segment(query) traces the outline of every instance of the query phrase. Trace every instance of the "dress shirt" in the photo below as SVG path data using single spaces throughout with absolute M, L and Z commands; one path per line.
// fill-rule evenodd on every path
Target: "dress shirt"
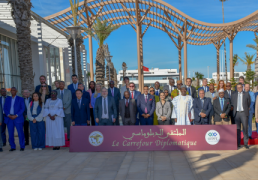
M 111 94 L 114 98 L 114 88 L 110 88 Z
M 37 110 L 39 103 L 39 101 L 35 101 L 34 100 L 33 105 L 32 115 L 37 115 Z
M 25 98 L 25 102 L 26 108 L 28 108 L 29 102 L 29 98 Z
M 144 93 L 144 101 L 146 98 L 146 96 L 148 101 L 148 95 L 145 95 Z
M 212 92 L 214 93 L 211 93 L 213 98 L 214 98 L 214 94 L 216 93 Z
M 14 115 L 14 104 L 16 97 L 17 96 L 13 97 L 12 98 L 11 105 L 10 114 L 13 115 Z M 16 115 L 18 116 L 17 113 Z
M 83 98 L 79 99 L 77 97 L 77 103 L 79 107 L 80 109 L 81 107 L 81 99 Z
M 207 90 L 207 86 L 203 86 L 204 91 L 206 94 Z
M 62 94 L 62 92 L 64 96 L 64 89 L 62 91 L 60 88 L 60 94 Z
M 102 119 L 109 119 L 108 112 L 108 98 L 107 97 L 103 98 L 105 97 L 102 97 Z M 104 98 L 106 102 L 106 114 L 103 112 L 105 112 L 104 109 Z
M 170 92 L 172 92 L 174 90 L 174 86 L 169 85 Z
M 73 82 L 73 86 L 76 91 L 78 88 L 78 81 L 75 85 Z
M 243 104 L 243 92 L 238 92 L 238 96 L 239 98 L 239 94 L 240 94 L 241 102 L 241 108 L 240 110 L 238 104 L 239 100 L 240 99 L 238 99 L 237 104 L 237 111 L 244 111 Z
M 158 96 L 160 93 L 160 89 L 156 90 L 158 89 L 155 89 L 155 96 L 158 91 Z
M 131 99 L 125 99 L 125 105 L 127 101 L 128 103 L 128 105 L 130 100 Z
M 231 90 L 227 90 L 229 96 L 231 99 Z
M 219 96 L 220 107 L 221 105 L 221 101 L 223 101 L 223 107 L 224 105 L 224 98 L 220 98 Z

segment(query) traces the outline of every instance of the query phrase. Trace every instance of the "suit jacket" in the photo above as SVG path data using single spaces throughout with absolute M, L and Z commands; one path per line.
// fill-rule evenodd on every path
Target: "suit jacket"
M 64 89 L 63 100 L 62 100 L 60 91 L 61 90 L 57 90 L 57 98 L 61 99 L 62 101 L 63 103 L 63 108 L 65 108 L 64 113 L 66 114 L 70 114 L 71 112 L 71 104 L 72 98 L 71 91 L 68 89 Z
M 202 103 L 200 98 L 195 98 L 193 102 L 194 116 L 195 117 L 194 121 L 197 123 L 202 123 L 206 121 L 206 123 L 207 121 L 209 125 L 210 124 L 209 117 L 210 113 L 212 109 L 211 99 L 206 97 L 204 97 L 204 101 L 203 106 L 202 108 Z M 204 118 L 202 118 L 199 114 L 203 111 L 201 110 L 205 111 L 206 117 Z
M 73 83 L 69 85 L 68 84 L 67 90 L 68 88 L 71 92 L 72 94 L 78 89 L 74 89 Z
M 110 96 L 106 97 L 108 98 L 108 116 L 111 121 L 112 121 L 112 116 L 117 120 L 118 120 L 117 117 L 118 116 L 115 102 L 114 98 Z M 99 119 L 100 121 L 102 118 L 102 96 L 101 96 L 97 98 L 94 106 L 94 117 Z
M 204 90 L 203 86 L 201 87 L 199 87 L 198 90 L 198 95 L 199 93 L 199 92 L 202 88 Z M 205 92 L 205 95 L 208 91 L 209 93 L 209 88 L 210 87 L 206 86 L 207 88 L 207 92 Z
M 225 93 L 224 98 L 231 99 L 232 94 L 236 92 L 232 90 L 229 91 L 231 91 L 231 95 L 229 95 L 228 90 L 225 90 L 224 95 Z
M 25 97 L 24 99 L 25 109 L 23 115 L 26 116 L 27 114 L 27 108 L 25 102 Z M 29 96 L 29 105 L 32 100 Z
M 90 97 L 90 93 L 84 90 L 83 93 L 82 97 L 83 97 L 89 100 L 90 102 L 91 98 Z M 76 94 L 76 93 L 75 91 L 72 95 L 72 99 L 77 99 Z
M 197 95 L 196 88 L 192 86 L 190 86 L 191 90 L 191 94 L 192 98 L 197 98 Z
M 251 99 L 249 93 L 245 92 L 241 92 L 243 93 L 242 98 L 242 104 L 244 111 L 245 115 L 248 116 L 249 116 L 249 108 L 251 104 Z M 233 117 L 235 117 L 237 110 L 238 94 L 238 92 L 237 92 L 233 94 L 232 93 L 231 100 L 231 105 L 232 105 L 234 109 L 233 110 Z
M 25 105 L 24 100 L 22 97 L 16 96 L 16 98 L 14 104 L 14 113 L 12 114 L 16 115 L 17 113 L 18 117 L 13 121 L 16 121 L 16 123 L 24 123 L 24 118 L 23 114 L 25 109 Z M 10 96 L 6 98 L 4 107 L 4 111 L 7 117 L 10 113 L 12 97 L 11 98 Z M 5 118 L 5 123 L 8 124 L 9 120 L 12 120 L 8 117 Z
M 134 124 L 136 121 L 137 106 L 136 101 L 135 99 L 130 99 L 129 104 L 129 109 L 131 122 Z M 119 110 L 123 123 L 125 123 L 125 99 L 121 99 L 119 102 L 119 108 L 120 106 Z
M 114 87 L 114 97 L 112 95 L 111 90 L 112 89 L 108 88 L 108 96 L 110 96 L 114 98 L 115 102 L 115 103 L 117 107 L 117 111 L 119 112 L 119 101 L 121 96 L 120 92 L 118 88 Z
M 164 90 L 168 90 L 168 91 L 170 95 L 172 91 L 171 91 L 169 87 L 171 86 L 169 85 L 165 85 L 164 88 Z M 177 86 L 173 86 L 175 90 L 176 88 L 177 90 Z
M 134 98 L 137 104 L 137 100 L 138 96 L 142 93 L 141 92 L 134 90 Z M 130 97 L 128 98 L 131 99 L 132 99 L 132 96 L 129 90 Z M 123 100 L 125 98 L 123 95 Z
M 3 123 L 4 120 L 3 113 L 0 113 L 0 123 Z M 0 112 L 3 112 L 2 103 L 0 103 Z M 0 133 L 0 138 L 2 138 L 1 135 Z M 0 127 L 1 129 L 1 125 Z
M 167 100 L 163 106 L 162 105 L 160 101 L 156 103 L 156 112 L 158 120 L 162 120 L 161 117 L 162 116 L 166 116 L 166 120 L 170 120 L 171 114 L 172 113 L 171 108 L 171 102 L 168 101 Z
M 212 106 L 213 104 L 213 97 L 211 92 L 209 91 L 205 93 L 205 97 L 212 99 L 211 100 Z M 214 97 L 218 97 L 217 98 L 219 97 L 217 92 L 215 90 L 214 93 Z
M 225 121 L 229 121 L 229 113 L 231 108 L 231 104 L 230 99 L 226 98 L 224 98 L 224 102 L 223 111 L 221 110 L 220 99 L 221 98 L 218 98 L 214 100 L 214 102 L 213 106 L 215 114 L 214 117 L 214 121 L 216 122 L 220 122 L 222 121 L 222 117 L 221 119 L 220 114 L 225 113 L 227 116 L 228 117 L 223 120 Z
M 145 107 L 147 107 L 147 115 L 148 113 L 151 117 L 152 116 L 155 110 L 155 97 L 149 94 L 148 95 L 147 103 L 146 104 L 144 94 L 142 94 L 138 96 L 137 103 L 137 108 L 140 115 L 145 114 Z
M 249 109 L 250 112 L 248 113 L 252 113 L 253 115 L 254 111 L 255 97 L 255 94 L 251 91 L 247 92 L 249 93 L 251 99 L 250 110 Z
M 81 103 L 81 108 L 79 108 L 77 101 L 77 97 L 76 99 L 72 99 L 71 112 L 72 121 L 76 123 L 74 124 L 86 124 L 88 119 L 89 121 L 90 119 L 90 113 L 89 104 L 89 100 L 83 97 L 82 96 Z
M 158 97 L 160 93 L 164 91 L 160 89 L 159 88 L 159 92 Z M 154 93 L 156 96 L 156 89 L 154 88 L 155 93 Z
M 41 89 L 41 84 L 37 86 L 36 85 L 35 92 L 39 93 L 40 87 Z M 51 94 L 51 90 L 52 92 L 51 87 L 50 85 L 49 85 L 48 84 L 49 94 Z

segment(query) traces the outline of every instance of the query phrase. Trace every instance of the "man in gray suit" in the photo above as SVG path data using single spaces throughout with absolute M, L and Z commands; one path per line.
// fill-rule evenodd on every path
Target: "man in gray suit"
M 2 146 L 3 148 L 3 143 L 1 133 L 2 135 L 1 131 L 2 133 L 1 129 L 2 131 L 2 127 L 1 127 L 4 122 L 3 121 L 3 113 L 0 113 L 0 152 L 3 152 Z M 0 102 L 0 112 L 3 112 L 2 104 Z
M 210 98 L 211 100 L 212 107 L 209 117 L 209 121 L 212 123 L 210 124 L 214 124 L 214 121 L 211 119 L 214 119 L 214 112 L 213 105 L 213 101 L 218 98 L 218 94 L 214 89 L 214 84 L 210 84 L 209 89 L 209 91 L 205 93 L 205 97 Z
M 136 104 L 135 99 L 130 99 L 130 95 L 128 91 L 125 91 L 124 94 L 124 99 L 121 99 L 119 102 L 119 111 L 122 119 L 123 125 L 135 125 L 136 119 L 137 108 Z
M 69 141 L 70 139 L 70 134 L 71 118 L 71 109 L 72 95 L 70 90 L 68 89 L 64 89 L 65 85 L 65 83 L 64 81 L 60 81 L 59 84 L 59 90 L 57 90 L 57 98 L 61 99 L 63 103 L 63 107 L 65 115 L 64 120 L 64 125 L 67 129 L 67 137 Z
M 197 95 L 196 88 L 190 85 L 192 84 L 192 79 L 191 78 L 187 78 L 186 81 L 187 90 L 190 96 L 192 96 L 192 98 L 197 98 Z
M 173 90 L 178 88 L 175 86 L 175 82 L 174 79 L 169 79 L 169 85 L 165 85 L 164 88 L 164 90 L 167 89 L 169 93 L 169 96 Z
M 111 125 L 116 121 L 118 114 L 117 116 L 117 111 L 115 101 L 113 97 L 109 96 L 108 95 L 108 90 L 104 87 L 103 89 L 102 87 L 101 97 L 97 98 L 95 103 L 94 110 L 95 119 L 97 123 L 99 123 L 100 126 Z
M 238 83 L 237 86 L 237 92 L 231 95 L 231 104 L 233 107 L 233 114 L 235 121 L 237 125 L 237 133 L 238 147 L 241 147 L 240 143 L 241 139 L 241 124 L 243 125 L 244 143 L 246 149 L 249 149 L 248 142 L 249 137 L 248 134 L 248 124 L 249 108 L 251 103 L 251 99 L 249 93 L 243 91 L 243 87 L 241 83 Z

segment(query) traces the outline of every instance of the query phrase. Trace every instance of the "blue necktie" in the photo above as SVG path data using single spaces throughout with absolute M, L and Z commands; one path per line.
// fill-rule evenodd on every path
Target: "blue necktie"
M 223 100 L 223 99 L 221 99 L 221 109 L 223 112 L 223 105 L 224 107 Z
M 188 87 L 188 92 L 190 96 L 191 94 L 190 87 Z
M 159 91 L 156 91 L 156 95 L 158 96 L 159 95 Z
M 78 103 L 77 101 L 79 108 L 80 110 L 81 105 L 80 100 L 78 100 Z

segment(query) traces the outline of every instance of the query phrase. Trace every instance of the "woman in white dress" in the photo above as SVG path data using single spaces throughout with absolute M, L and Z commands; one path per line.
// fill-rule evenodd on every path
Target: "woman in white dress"
M 62 100 L 57 98 L 57 93 L 56 91 L 52 91 L 51 94 L 51 99 L 47 99 L 46 103 L 44 107 L 44 117 L 46 117 L 46 145 L 51 146 L 53 146 L 53 150 L 59 150 L 60 148 L 60 146 L 64 146 L 65 144 L 64 126 L 63 119 L 64 115 L 63 106 Z

